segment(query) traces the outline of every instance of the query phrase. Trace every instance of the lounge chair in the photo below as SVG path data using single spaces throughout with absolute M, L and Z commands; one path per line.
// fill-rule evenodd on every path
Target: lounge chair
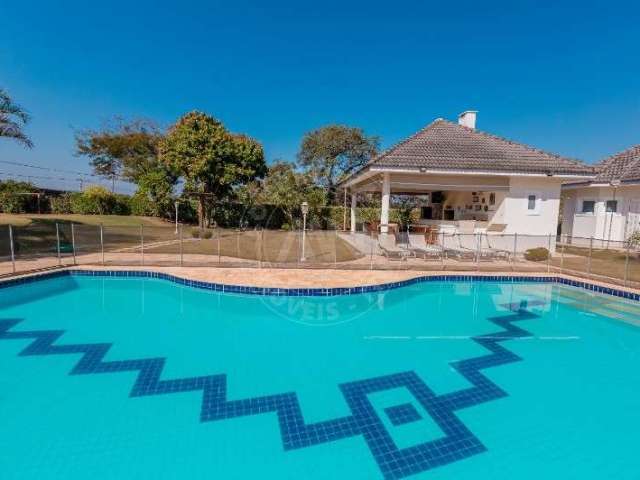
M 441 237 L 442 242 L 442 246 L 446 253 L 448 257 L 454 257 L 460 259 L 464 258 L 468 259 L 471 258 L 475 258 L 476 252 L 467 248 L 463 248 L 463 247 L 460 243 L 460 236 L 457 234 L 443 234 Z
M 435 257 L 433 256 L 441 257 L 445 254 L 445 250 L 439 245 L 427 244 L 425 238 L 424 234 L 408 234 L 408 245 L 410 250 L 416 255 L 421 255 L 425 260 L 428 256 Z
M 386 233 L 381 233 L 378 237 L 378 241 L 379 247 L 385 256 L 389 259 L 396 258 L 402 260 L 406 260 L 407 257 L 416 255 L 413 252 L 405 248 L 400 247 L 396 243 L 394 235 Z
M 512 252 L 506 249 L 502 248 L 498 248 L 496 241 L 498 237 L 503 238 L 499 235 L 489 235 L 486 233 L 482 234 L 480 239 L 481 243 L 481 256 L 486 257 L 502 259 L 509 261 Z

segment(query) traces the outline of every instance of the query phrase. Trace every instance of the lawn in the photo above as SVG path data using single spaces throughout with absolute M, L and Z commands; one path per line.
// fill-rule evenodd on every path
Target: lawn
M 8 258 L 10 254 L 7 224 L 13 225 L 14 247 L 17 259 L 57 255 L 56 222 L 58 226 L 62 254 L 70 255 L 72 251 L 72 241 L 71 222 L 74 226 L 76 255 L 102 252 L 99 224 L 102 225 L 104 251 L 110 258 L 111 263 L 117 263 L 117 253 L 132 254 L 139 253 L 142 242 L 141 232 L 144 237 L 144 250 L 146 255 L 168 255 L 178 257 L 181 250 L 179 238 L 175 233 L 174 225 L 158 218 L 148 217 L 101 215 L 16 215 L 0 214 L 0 256 Z M 184 226 L 182 251 L 184 255 L 209 255 L 208 263 L 215 263 L 221 256 L 274 263 L 296 264 L 302 255 L 302 244 L 300 232 L 217 229 L 210 229 L 211 238 L 193 238 L 192 233 L 194 227 Z M 313 231 L 306 234 L 305 253 L 308 263 L 330 264 L 356 259 L 361 255 L 350 245 L 338 237 L 335 232 Z
M 624 279 L 625 274 L 626 256 L 626 251 L 622 250 L 608 249 L 597 249 L 593 248 L 591 256 L 590 269 L 590 273 L 606 276 L 612 278 Z M 557 251 L 552 260 L 552 264 L 558 268 L 562 264 L 563 269 L 568 269 L 580 272 L 587 272 L 589 269 L 589 248 L 573 246 L 562 246 L 558 245 Z M 640 256 L 637 250 L 632 250 L 629 255 L 627 278 L 632 281 L 636 282 L 640 282 Z
M 171 229 L 171 224 L 154 217 L 106 215 L 92 215 L 24 214 L 0 214 L 0 256 L 5 257 L 10 256 L 10 250 L 8 232 L 8 225 L 13 225 L 14 249 L 17 258 L 24 257 L 57 254 L 56 222 L 59 224 L 59 232 L 62 251 L 67 252 L 71 251 L 71 223 L 75 224 L 75 234 L 77 250 L 84 246 L 99 250 L 100 241 L 99 224 L 103 225 L 105 230 L 110 232 L 109 240 L 113 246 L 132 244 L 138 241 L 140 225 L 151 227 L 165 227 L 162 229 Z
M 90 215 L 68 214 L 8 214 L 0 213 L 0 225 L 25 226 L 42 223 L 46 224 L 65 223 L 74 223 L 88 225 L 97 225 L 102 224 L 106 226 L 137 226 L 141 225 L 154 226 L 170 226 L 168 222 L 156 217 L 113 215 Z
M 193 254 L 208 254 L 214 256 L 211 260 L 215 261 L 218 255 L 249 260 L 259 260 L 270 263 L 297 263 L 302 256 L 302 237 L 299 231 L 294 232 L 274 230 L 259 231 L 255 230 L 241 231 L 226 229 L 216 229 L 210 239 L 197 239 L 186 237 L 182 247 L 184 255 Z M 309 231 L 305 237 L 305 257 L 308 264 L 314 263 L 329 264 L 336 262 L 350 261 L 360 257 L 360 253 L 349 244 L 340 238 L 332 231 Z M 163 243 L 156 247 L 152 245 L 145 249 L 145 252 L 178 254 L 181 246 L 177 243 Z

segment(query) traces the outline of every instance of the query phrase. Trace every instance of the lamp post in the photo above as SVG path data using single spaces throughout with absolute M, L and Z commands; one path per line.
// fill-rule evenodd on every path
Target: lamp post
M 305 252 L 306 225 L 306 219 L 308 212 L 309 208 L 308 204 L 305 200 L 301 205 L 301 209 L 303 216 L 302 242 L 302 250 L 301 261 L 306 261 Z
M 179 210 L 178 209 L 179 205 L 179 201 L 177 199 L 174 203 L 175 209 L 175 233 L 177 236 L 178 232 L 178 214 Z

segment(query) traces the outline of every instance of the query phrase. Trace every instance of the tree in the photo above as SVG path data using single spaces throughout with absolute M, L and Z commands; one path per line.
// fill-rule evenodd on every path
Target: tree
M 86 130 L 76 133 L 76 155 L 88 157 L 95 173 L 115 181 L 119 177 L 137 184 L 140 177 L 158 169 L 158 145 L 163 136 L 158 127 L 153 122 L 142 120 L 135 120 L 128 123 L 120 119 L 116 119 L 100 130 Z
M 145 214 L 148 214 L 161 217 L 173 214 L 173 205 L 174 199 L 173 194 L 175 183 L 175 176 L 166 173 L 163 169 L 156 169 L 138 177 L 138 189 L 134 195 L 134 199 L 147 206 Z
M 166 216 L 172 212 L 173 192 L 177 179 L 173 171 L 159 160 L 159 144 L 164 135 L 155 124 L 149 121 L 137 120 L 128 123 L 117 118 L 113 123 L 97 131 L 87 130 L 80 132 L 76 135 L 77 154 L 88 157 L 95 173 L 110 178 L 113 182 L 119 177 L 136 184 L 138 189 L 135 195 L 138 204 L 149 205 L 146 209 L 156 216 Z
M 171 127 L 166 136 L 160 143 L 160 156 L 161 162 L 183 179 L 185 192 L 198 197 L 198 220 L 201 228 L 205 227 L 210 217 L 208 206 L 216 201 L 227 199 L 237 187 L 263 175 L 267 171 L 262 147 L 258 142 L 247 136 L 230 133 L 221 122 L 206 114 L 195 111 L 186 114 Z
M 295 218 L 299 213 L 302 202 L 307 201 L 312 209 L 321 206 L 325 200 L 322 188 L 315 185 L 312 178 L 308 174 L 297 172 L 294 164 L 280 161 L 272 164 L 262 184 L 262 188 L 257 198 L 261 203 L 273 205 L 281 209 L 292 228 L 295 223 Z
M 307 133 L 303 138 L 298 155 L 298 161 L 313 177 L 318 184 L 327 188 L 329 200 L 332 201 L 335 197 L 337 183 L 343 178 L 364 165 L 376 154 L 379 141 L 378 137 L 368 137 L 362 129 L 340 125 L 329 125 Z
M 14 103 L 5 90 L 0 89 L 0 137 L 4 137 L 13 139 L 17 141 L 27 148 L 33 148 L 33 143 L 23 131 L 24 126 L 29 122 L 30 116 L 18 105 Z

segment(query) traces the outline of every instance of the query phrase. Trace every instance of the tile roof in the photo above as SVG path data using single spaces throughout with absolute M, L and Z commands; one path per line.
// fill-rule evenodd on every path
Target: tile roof
M 596 165 L 598 174 L 593 183 L 598 183 L 615 181 L 626 182 L 640 181 L 640 145 L 636 145 L 624 151 L 611 156 L 603 160 Z
M 400 168 L 426 168 L 432 170 L 482 171 L 545 174 L 594 175 L 594 168 L 579 161 L 556 155 L 442 119 L 437 119 L 420 131 L 374 158 L 366 167 Z

